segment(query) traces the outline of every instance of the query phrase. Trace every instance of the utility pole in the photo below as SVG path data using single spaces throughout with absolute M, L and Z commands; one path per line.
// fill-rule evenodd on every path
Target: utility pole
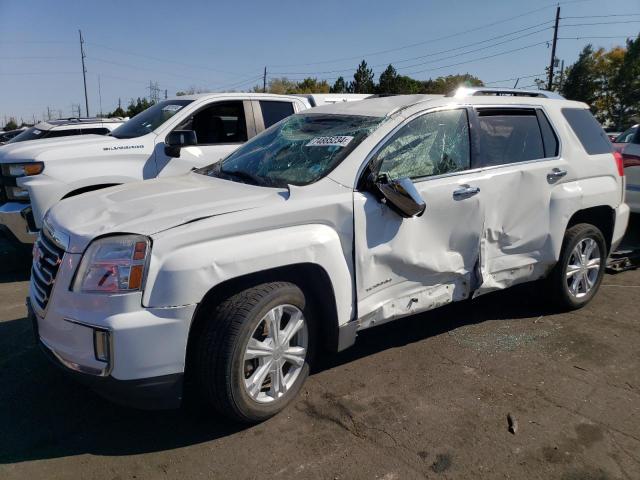
M 49 106 L 47 106 L 47 120 L 51 120 L 51 110 Z
M 86 56 L 84 50 L 84 42 L 81 30 L 79 30 L 80 45 L 83 77 L 84 86 L 85 102 L 86 112 L 86 116 L 89 117 L 88 96 L 87 92 L 86 73 L 85 60 Z
M 553 81 L 553 77 L 555 61 L 555 56 L 557 41 L 559 23 L 560 15 L 560 6 L 557 6 L 555 21 L 554 32 L 552 47 L 551 57 L 549 69 L 549 74 L 547 88 L 549 91 L 552 89 Z
M 267 72 L 267 68 L 265 65 L 264 69 L 263 80 L 263 93 L 266 93 L 266 86 Z
M 558 85 L 559 90 L 561 89 L 563 84 L 564 78 L 564 60 L 562 60 L 561 63 L 561 69 L 560 73 L 559 86 Z
M 101 91 L 101 79 L 99 74 L 98 77 L 98 81 L 99 99 L 99 108 L 100 114 L 99 112 L 99 117 L 102 117 L 103 115 L 102 110 Z
M 164 99 L 166 100 L 168 95 L 166 94 L 168 93 L 166 88 L 164 91 Z

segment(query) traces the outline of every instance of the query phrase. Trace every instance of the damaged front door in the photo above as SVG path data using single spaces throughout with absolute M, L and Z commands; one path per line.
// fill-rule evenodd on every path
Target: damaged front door
M 474 281 L 473 271 L 477 262 L 483 221 L 479 172 L 469 173 L 471 154 L 468 117 L 466 109 L 453 109 L 430 112 L 411 119 L 395 132 L 375 153 L 365 173 L 370 180 L 383 176 L 389 179 L 410 178 L 427 205 L 423 215 L 404 218 L 386 204 L 375 192 L 375 188 L 364 186 L 354 193 L 356 268 L 356 283 L 358 303 L 358 315 L 364 327 L 435 307 L 468 297 Z

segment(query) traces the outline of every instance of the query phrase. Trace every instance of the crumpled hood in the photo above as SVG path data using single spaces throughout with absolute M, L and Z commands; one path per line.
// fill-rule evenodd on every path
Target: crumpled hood
M 60 158 L 87 157 L 87 152 L 86 146 L 91 145 L 96 147 L 94 151 L 99 152 L 105 147 L 111 146 L 117 143 L 131 143 L 132 139 L 119 139 L 104 135 L 88 134 L 78 136 L 60 137 L 48 139 L 32 140 L 0 146 L 0 163 L 4 163 L 20 161 L 32 161 L 49 160 Z
M 47 219 L 50 226 L 69 235 L 70 239 L 69 252 L 82 252 L 94 237 L 112 233 L 132 233 L 149 235 L 200 219 L 270 205 L 276 202 L 284 202 L 287 197 L 287 190 L 261 187 L 214 178 L 194 173 L 181 176 L 132 183 L 91 192 L 64 200 L 50 210 Z

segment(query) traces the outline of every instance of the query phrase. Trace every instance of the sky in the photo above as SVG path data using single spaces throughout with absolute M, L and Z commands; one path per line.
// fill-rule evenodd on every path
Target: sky
M 90 115 L 113 110 L 121 99 L 124 107 L 131 98 L 149 96 L 149 82 L 157 82 L 164 96 L 192 87 L 209 90 L 247 90 L 261 82 L 265 65 L 269 76 L 299 79 L 309 76 L 333 82 L 340 74 L 350 81 L 358 63 L 364 58 L 377 75 L 391 62 L 399 72 L 420 79 L 467 72 L 494 86 L 513 86 L 519 76 L 518 87 L 533 85 L 535 76 L 543 73 L 550 60 L 550 45 L 557 2 L 524 0 L 395 0 L 382 3 L 363 0 L 325 0 L 321 2 L 236 0 L 232 2 L 190 0 L 174 1 L 0 0 L 0 125 L 9 116 L 29 122 L 43 118 L 48 108 L 54 116 L 70 116 L 79 103 L 85 115 L 81 60 L 78 29 L 83 30 Z M 561 16 L 556 57 L 571 65 L 586 43 L 607 48 L 624 44 L 625 38 L 640 33 L 640 0 L 561 0 Z

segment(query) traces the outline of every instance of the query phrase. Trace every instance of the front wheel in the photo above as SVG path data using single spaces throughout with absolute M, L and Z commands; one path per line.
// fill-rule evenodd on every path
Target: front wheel
M 196 369 L 200 390 L 208 401 L 222 414 L 244 422 L 257 422 L 267 419 L 282 410 L 297 394 L 309 374 L 310 362 L 313 351 L 314 324 L 303 293 L 296 285 L 286 282 L 273 282 L 250 288 L 234 295 L 217 306 L 208 320 L 198 344 Z
M 600 286 L 604 273 L 607 255 L 607 249 L 604 237 L 598 228 L 590 224 L 578 224 L 568 229 L 565 235 L 559 261 L 547 281 L 552 294 L 559 306 L 569 309 L 581 308 L 591 300 Z

